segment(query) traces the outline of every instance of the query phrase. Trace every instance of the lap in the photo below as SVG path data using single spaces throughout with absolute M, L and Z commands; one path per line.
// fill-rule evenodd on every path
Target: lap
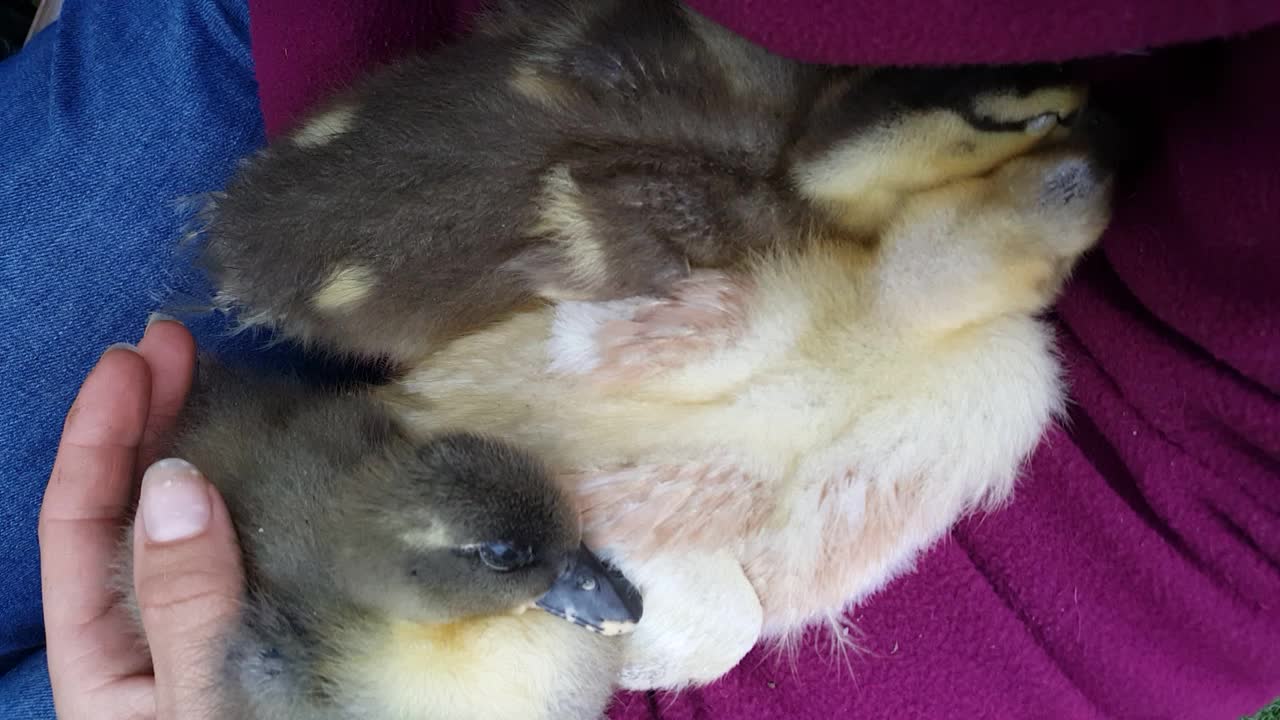
M 186 213 L 183 198 L 218 189 L 239 159 L 262 143 L 262 126 L 249 48 L 246 0 L 184 0 L 166 3 L 125 0 L 102 2 L 66 0 L 61 18 L 0 66 L 0 261 L 0 384 L 4 386 L 5 410 L 0 416 L 0 571 L 5 578 L 0 600 L 0 707 L 22 707 L 23 717 L 38 717 L 48 690 L 40 650 L 43 640 L 36 535 L 38 509 L 65 413 L 83 377 L 107 345 L 139 339 L 149 312 L 199 286 L 175 255 Z M 198 336 L 214 345 L 222 335 L 216 318 L 202 317 L 192 325 Z

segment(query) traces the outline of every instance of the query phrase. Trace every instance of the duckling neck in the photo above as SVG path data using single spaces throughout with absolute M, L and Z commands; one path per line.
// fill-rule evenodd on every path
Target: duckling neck
M 364 651 L 351 654 L 349 674 L 361 687 L 358 694 L 381 711 L 370 716 L 410 720 L 445 718 L 452 720 L 546 720 L 563 717 L 556 711 L 582 692 L 602 693 L 612 689 L 607 679 L 602 689 L 599 666 L 608 667 L 610 651 L 603 639 L 539 610 L 517 615 L 485 616 L 440 623 L 420 623 L 394 619 L 367 641 Z M 599 701 L 602 710 L 608 694 Z

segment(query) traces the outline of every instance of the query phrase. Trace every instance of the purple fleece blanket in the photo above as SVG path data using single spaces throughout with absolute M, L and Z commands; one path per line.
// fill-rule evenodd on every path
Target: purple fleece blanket
M 1152 153 L 1149 168 L 1121 189 L 1114 224 L 1070 286 L 1057 311 L 1074 402 L 1069 425 L 1046 438 L 1010 507 L 964 523 L 903 578 L 853 613 L 866 653 L 833 659 L 821 641 L 791 661 L 754 653 L 733 674 L 709 688 L 668 696 L 622 695 L 612 716 L 629 720 L 875 718 L 1239 718 L 1280 695 L 1280 94 L 1280 4 L 1274 0 L 1002 0 L 798 1 L 689 0 L 706 14 L 780 53 L 807 60 L 874 63 L 1003 62 L 1113 55 L 1099 66 L 1102 92 L 1148 119 Z M 476 1 L 261 0 L 251 3 L 253 47 L 268 133 L 284 131 L 308 105 L 370 66 L 460 32 Z

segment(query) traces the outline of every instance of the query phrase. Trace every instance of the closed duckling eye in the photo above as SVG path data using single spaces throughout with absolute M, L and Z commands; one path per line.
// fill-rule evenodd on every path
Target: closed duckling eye
M 509 572 L 523 568 L 532 564 L 534 560 L 533 548 L 526 546 L 518 546 L 511 543 L 499 541 L 499 542 L 480 543 L 470 547 L 485 566 L 497 572 Z

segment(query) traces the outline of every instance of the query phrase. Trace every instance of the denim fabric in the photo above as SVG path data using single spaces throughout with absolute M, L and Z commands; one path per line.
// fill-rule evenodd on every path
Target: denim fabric
M 0 606 L 0 715 L 8 720 L 52 717 L 44 657 L 36 528 L 38 509 L 66 411 L 84 375 L 109 343 L 138 340 L 148 315 L 175 292 L 199 287 L 174 254 L 183 221 L 183 197 L 218 189 L 241 157 L 263 142 L 250 50 L 246 0 L 67 0 L 61 18 L 0 65 L 0 383 Z M 224 336 L 215 318 L 204 316 L 191 324 L 204 345 L 217 345 Z
M 50 720 L 54 717 L 48 671 L 46 653 L 43 648 L 26 655 L 15 665 L 0 676 L 0 709 L 7 720 Z

